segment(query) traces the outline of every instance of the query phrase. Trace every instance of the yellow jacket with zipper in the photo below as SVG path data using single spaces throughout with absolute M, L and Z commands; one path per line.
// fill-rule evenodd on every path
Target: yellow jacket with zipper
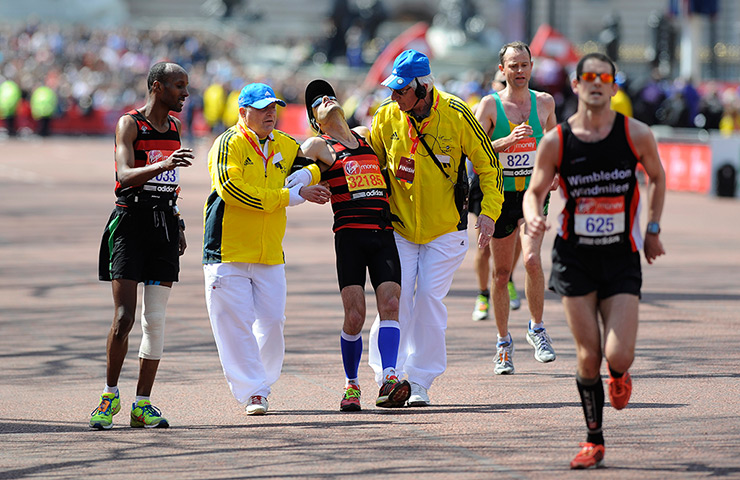
M 392 213 L 399 218 L 392 223 L 397 232 L 407 240 L 420 244 L 427 243 L 442 235 L 456 231 L 461 218 L 454 201 L 454 185 L 460 163 L 465 161 L 465 156 L 470 159 L 480 177 L 480 186 L 484 194 L 481 212 L 496 221 L 501 213 L 503 180 L 501 167 L 489 139 L 465 102 L 454 96 L 434 89 L 430 115 L 417 124 L 411 116 L 400 110 L 397 103 L 389 98 L 380 105 L 373 119 L 369 141 L 377 155 L 382 168 L 388 167 L 391 195 L 389 199 Z M 409 157 L 413 141 L 417 134 L 414 128 L 409 125 L 409 119 L 422 132 L 423 138 L 436 155 L 449 177 L 445 177 L 429 155 L 425 146 L 419 142 L 414 158 L 415 168 L 414 181 L 410 184 L 395 178 L 401 157 Z
M 284 185 L 300 146 L 293 138 L 278 130 L 273 130 L 269 137 L 267 163 L 246 138 L 247 134 L 260 149 L 259 138 L 239 119 L 242 129 L 237 125 L 230 128 L 217 138 L 208 155 L 208 168 L 211 179 L 211 191 L 204 207 L 204 232 L 203 263 L 223 263 L 234 262 L 257 263 L 272 265 L 284 263 L 282 244 L 286 226 L 286 208 L 289 203 L 289 191 Z

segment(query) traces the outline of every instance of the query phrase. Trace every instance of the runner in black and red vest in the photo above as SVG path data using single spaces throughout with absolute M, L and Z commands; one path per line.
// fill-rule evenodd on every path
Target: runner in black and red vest
M 161 62 L 152 66 L 147 79 L 148 97 L 146 105 L 125 114 L 118 121 L 115 137 L 116 202 L 105 229 L 101 243 L 99 261 L 99 279 L 111 282 L 114 307 L 114 316 L 107 340 L 106 350 L 106 383 L 98 407 L 92 412 L 89 424 L 92 429 L 108 429 L 112 428 L 112 418 L 121 408 L 118 381 L 128 348 L 128 337 L 135 321 L 138 283 L 144 283 L 142 318 L 142 338 L 139 354 L 139 376 L 130 416 L 131 427 L 164 428 L 170 425 L 149 399 L 163 349 L 166 306 L 173 283 L 179 280 L 179 257 L 186 250 L 185 227 L 175 203 L 179 187 L 179 167 L 189 167 L 194 156 L 191 149 L 180 147 L 180 121 L 169 115 L 170 111 L 180 112 L 188 95 L 188 75 L 182 67 L 173 63 Z
M 322 171 L 322 180 L 328 182 L 334 216 L 335 248 L 338 280 L 345 312 L 340 342 L 346 378 L 345 390 L 340 405 L 340 411 L 356 411 L 361 409 L 358 371 L 363 347 L 361 333 L 365 319 L 364 287 L 368 271 L 376 296 L 380 321 L 378 341 L 384 374 L 375 406 L 388 408 L 403 407 L 410 394 L 410 383 L 397 378 L 395 370 L 400 339 L 398 315 L 401 276 L 400 263 L 392 228 L 387 185 L 376 155 L 365 139 L 370 131 L 365 127 L 350 129 L 332 86 L 323 80 L 314 80 L 307 86 L 305 94 L 307 113 L 312 126 L 323 135 L 310 138 L 300 147 L 309 160 L 315 160 Z M 302 169 L 288 177 L 288 185 L 300 182 L 308 185 L 313 177 L 308 170 Z

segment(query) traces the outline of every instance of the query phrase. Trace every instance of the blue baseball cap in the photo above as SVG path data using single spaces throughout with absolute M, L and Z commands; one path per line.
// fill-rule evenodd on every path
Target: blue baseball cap
M 407 85 L 415 78 L 425 76 L 431 74 L 429 60 L 427 56 L 413 49 L 409 49 L 398 55 L 393 64 L 393 69 L 391 75 L 384 80 L 381 85 L 394 89 L 399 89 L 403 88 Z
M 272 103 L 276 103 L 284 108 L 287 104 L 282 100 L 276 98 L 274 91 L 270 86 L 262 83 L 252 83 L 243 87 L 238 98 L 238 103 L 239 107 L 244 107 L 249 106 L 257 109 L 261 109 L 266 107 Z

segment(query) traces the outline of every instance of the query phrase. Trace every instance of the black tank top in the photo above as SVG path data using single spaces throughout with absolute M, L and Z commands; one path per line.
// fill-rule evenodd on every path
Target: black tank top
M 328 181 L 331 194 L 331 202 L 334 215 L 333 232 L 346 228 L 361 229 L 392 230 L 386 182 L 382 174 L 377 156 L 364 138 L 352 131 L 359 144 L 358 148 L 350 149 L 326 134 L 321 136 L 335 152 L 335 161 L 328 170 L 322 173 L 322 180 Z
M 140 168 L 166 159 L 171 153 L 180 148 L 180 138 L 174 118 L 168 115 L 169 129 L 163 133 L 155 129 L 146 119 L 142 113 L 134 109 L 125 114 L 133 117 L 137 124 L 137 136 L 133 144 L 134 152 L 134 168 Z M 121 187 L 116 172 L 116 182 L 115 191 L 117 198 L 116 205 L 132 207 L 136 206 L 156 208 L 161 208 L 174 205 L 179 191 L 179 171 L 175 170 L 163 172 L 142 185 L 125 187 Z
M 559 169 L 566 200 L 565 206 L 560 216 L 558 236 L 578 246 L 606 248 L 635 252 L 641 247 L 642 239 L 639 227 L 639 193 L 636 180 L 636 170 L 638 158 L 629 139 L 627 118 L 621 114 L 617 114 L 611 131 L 607 137 L 597 142 L 591 143 L 582 142 L 573 134 L 567 120 L 557 126 L 563 146 Z

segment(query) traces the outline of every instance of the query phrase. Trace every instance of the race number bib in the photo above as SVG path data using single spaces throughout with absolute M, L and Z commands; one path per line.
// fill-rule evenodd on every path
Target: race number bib
M 574 220 L 574 232 L 580 236 L 597 237 L 623 233 L 625 229 L 625 204 L 624 197 L 586 197 L 576 199 L 576 204 Z
M 361 160 L 351 160 L 344 164 L 345 175 L 349 191 L 352 192 L 360 190 L 381 189 L 385 189 L 386 185 L 385 180 L 381 172 L 377 162 Z
M 395 175 L 397 179 L 410 185 L 413 183 L 415 172 L 415 163 L 413 158 L 405 157 L 401 157 Z
M 177 186 L 179 182 L 179 168 L 168 171 L 164 171 L 148 181 L 146 182 L 149 184 L 154 184 L 166 186 Z M 174 151 L 149 150 L 148 155 L 147 164 L 155 164 L 168 158 Z
M 527 138 L 521 140 L 499 153 L 499 159 L 505 176 L 520 177 L 530 176 L 533 169 L 537 144 L 535 138 Z

